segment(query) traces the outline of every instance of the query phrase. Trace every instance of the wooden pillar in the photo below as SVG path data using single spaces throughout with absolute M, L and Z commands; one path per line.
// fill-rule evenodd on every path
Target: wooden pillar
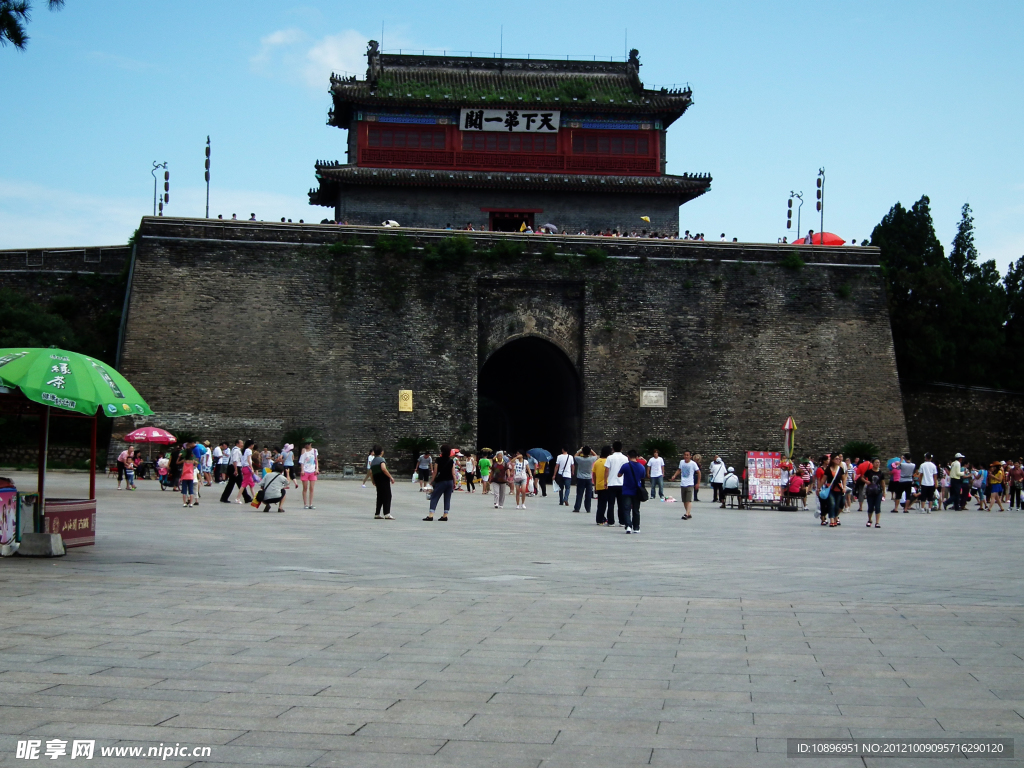
M 92 419 L 91 436 L 91 452 L 90 475 L 90 486 L 89 497 L 92 501 L 96 499 L 96 471 L 97 449 L 97 425 L 98 417 L 94 414 Z

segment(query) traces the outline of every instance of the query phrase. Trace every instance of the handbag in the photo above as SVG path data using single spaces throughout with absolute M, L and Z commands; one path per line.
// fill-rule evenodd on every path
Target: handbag
M 643 480 L 642 478 L 637 481 L 638 485 L 637 497 L 641 503 L 649 501 L 649 494 L 647 489 L 643 484 Z M 635 475 L 635 469 L 634 472 Z
M 830 484 L 827 488 L 824 488 L 819 491 L 819 498 L 824 501 L 828 498 L 832 491 L 832 489 L 838 476 L 838 472 L 836 472 Z
M 265 488 L 260 488 L 257 492 L 253 500 L 250 505 L 254 507 L 257 507 L 264 502 L 265 496 Z M 280 476 L 279 472 L 274 479 Z M 270 481 L 273 482 L 273 479 Z

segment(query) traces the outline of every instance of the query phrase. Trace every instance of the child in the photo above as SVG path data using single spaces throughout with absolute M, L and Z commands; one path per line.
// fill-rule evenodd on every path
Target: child
M 195 475 L 196 465 L 191 451 L 184 451 L 179 458 L 179 463 L 181 467 L 180 489 L 183 497 L 183 507 L 191 507 L 198 504 L 198 500 L 195 490 Z
M 167 455 L 163 455 L 157 460 L 158 476 L 161 491 L 165 490 L 170 484 L 168 478 L 168 469 L 170 461 Z

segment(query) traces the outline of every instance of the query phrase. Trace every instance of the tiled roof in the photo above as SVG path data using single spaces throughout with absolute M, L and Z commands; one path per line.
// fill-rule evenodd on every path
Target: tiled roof
M 372 53 L 366 79 L 332 76 L 331 87 L 334 103 L 331 123 L 340 127 L 348 127 L 353 106 L 408 106 L 429 107 L 500 106 L 526 104 L 539 108 L 652 115 L 662 115 L 667 124 L 682 115 L 692 102 L 690 88 L 646 90 L 639 78 L 639 61 L 603 62 L 427 56 L 401 56 Z
M 517 173 L 441 170 L 368 168 L 335 163 L 317 163 L 316 168 L 320 187 L 309 192 L 310 204 L 332 206 L 336 203 L 338 188 L 344 186 L 419 186 L 461 188 L 535 190 L 552 191 L 579 191 L 601 193 L 620 193 L 625 192 L 676 195 L 682 203 L 695 198 L 709 190 L 712 179 L 709 174 L 670 176 L 621 176 L 536 173 Z

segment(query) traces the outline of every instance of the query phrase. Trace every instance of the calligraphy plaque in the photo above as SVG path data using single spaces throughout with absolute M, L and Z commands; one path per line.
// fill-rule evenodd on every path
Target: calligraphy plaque
M 531 133 L 557 133 L 560 123 L 560 111 L 532 109 L 528 108 L 487 109 L 461 109 L 459 126 L 462 131 L 472 131 Z
M 667 408 L 667 388 L 661 387 L 645 387 L 640 389 L 640 408 Z
M 412 401 L 412 390 L 399 390 L 399 412 L 412 412 L 413 408 Z

